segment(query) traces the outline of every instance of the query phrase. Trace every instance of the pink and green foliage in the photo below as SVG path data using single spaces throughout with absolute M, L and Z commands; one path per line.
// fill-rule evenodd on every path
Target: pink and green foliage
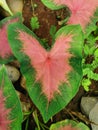
M 8 118 L 9 112 L 10 114 L 10 109 L 7 109 L 5 106 L 5 101 L 6 99 L 3 94 L 3 90 L 1 88 L 0 91 L 0 129 L 3 130 L 9 130 L 9 125 L 11 122 Z
M 0 130 L 21 130 L 22 116 L 22 112 L 20 104 L 20 102 L 13 86 L 8 77 L 5 67 L 4 66 L 0 68 Z
M 73 97 L 74 97 L 78 90 L 82 76 L 82 68 L 81 64 L 82 56 L 82 51 L 83 35 L 81 29 L 79 25 L 72 25 L 64 27 L 57 32 L 55 36 L 55 42 L 51 49 L 52 50 L 45 50 L 41 45 L 41 43 L 31 31 L 22 24 L 17 23 L 10 25 L 8 28 L 8 39 L 14 54 L 21 64 L 21 70 L 26 79 L 26 84 L 28 92 L 32 100 L 33 101 L 40 111 L 42 115 L 45 122 L 46 122 L 55 114 L 66 106 Z M 17 44 L 13 44 L 14 42 L 15 40 Z
M 55 10 L 57 6 L 57 9 L 66 6 L 69 8 L 71 13 L 69 18 L 67 22 L 67 24 L 80 24 L 83 30 L 86 31 L 87 26 L 88 24 L 92 24 L 92 20 L 93 18 L 93 23 L 96 23 L 97 19 L 98 18 L 94 16 L 95 13 L 98 8 L 98 0 L 49 0 L 51 2 L 49 3 L 48 4 L 47 0 L 42 0 L 43 3 L 48 7 Z M 94 30 L 94 25 L 92 25 L 92 29 Z M 98 17 L 98 14 L 97 15 Z M 90 28 L 91 30 L 91 27 Z
M 9 45 L 7 37 L 7 29 L 8 25 L 15 22 L 19 22 L 23 20 L 21 20 L 21 16 L 22 15 L 18 14 L 17 15 L 6 18 L 1 21 L 0 22 L 0 63 L 6 63 L 10 61 L 12 59 L 13 55 L 12 51 Z
M 67 125 L 69 126 L 65 126 L 58 129 L 59 130 L 78 130 L 80 129 L 74 128 L 73 129 L 71 125 Z
M 72 120 L 66 120 L 68 119 L 61 121 L 51 125 L 50 130 L 90 130 L 84 123 L 80 122 L 76 122 Z
M 68 21 L 68 24 L 80 24 L 83 29 L 85 29 L 87 25 L 87 24 L 91 22 L 91 18 L 92 18 L 95 12 L 98 7 L 98 0 L 65 0 L 65 4 L 67 5 L 71 12 L 71 15 Z M 92 8 L 91 6 L 92 4 Z
M 72 35 L 65 35 L 63 34 L 57 38 L 53 47 L 51 50 L 52 51 L 46 51 L 35 38 L 33 38 L 25 32 L 21 31 L 19 31 L 19 37 L 18 39 L 23 42 L 23 47 L 21 51 L 22 51 L 30 58 L 32 67 L 34 67 L 34 68 L 36 72 L 36 82 L 40 82 L 42 85 L 42 94 L 43 92 L 46 96 L 49 102 L 54 98 L 54 93 L 60 93 L 58 86 L 64 82 L 68 83 L 68 74 L 72 69 L 72 68 L 69 63 L 69 59 L 74 55 L 70 54 L 69 50 L 71 47 L 70 43 L 72 40 Z M 34 43 L 32 44 L 30 46 L 30 43 Z M 28 41 L 29 38 L 29 43 Z

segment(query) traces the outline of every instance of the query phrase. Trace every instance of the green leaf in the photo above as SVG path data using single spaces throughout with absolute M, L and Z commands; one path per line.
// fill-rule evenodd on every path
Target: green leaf
M 61 121 L 51 125 L 50 130 L 60 130 L 60 128 L 64 128 L 63 127 L 71 125 L 73 129 L 74 128 L 74 130 L 75 130 L 75 128 L 77 128 L 76 130 L 78 129 L 79 130 L 90 130 L 89 127 L 84 124 L 85 123 L 79 122 L 74 122 L 76 121 L 66 119 L 66 120 Z
M 6 102 L 5 102 L 7 110 L 8 109 L 10 109 L 10 112 L 9 117 L 11 121 L 10 128 L 10 130 L 21 130 L 21 126 L 23 118 L 22 111 L 19 99 L 13 86 L 11 82 L 8 77 L 5 67 L 3 66 L 4 67 L 0 68 L 0 89 L 4 90 L 3 91 L 4 97 L 6 98 Z
M 63 6 L 60 5 L 56 5 L 52 0 L 41 0 L 44 5 L 49 8 L 53 10 L 57 10 L 63 8 L 65 6 L 61 5 Z
M 42 92 L 42 86 L 38 81 L 37 83 L 35 77 L 36 75 L 35 70 L 32 66 L 30 62 L 30 58 L 23 52 L 21 50 L 23 47 L 23 41 L 21 41 L 18 39 L 17 39 L 19 36 L 17 30 L 19 30 L 31 36 L 34 38 L 38 39 L 28 28 L 21 24 L 18 23 L 16 24 L 9 25 L 8 30 L 8 39 L 14 54 L 19 61 L 21 65 L 21 71 L 24 76 L 25 76 L 26 80 L 26 84 L 27 90 L 29 94 L 31 99 L 36 106 L 40 111 L 43 118 L 44 122 L 46 122 L 53 116 L 65 107 L 77 93 L 79 89 L 81 80 L 82 78 L 82 51 L 84 39 L 83 40 L 83 35 L 81 29 L 82 28 L 78 25 L 74 25 L 66 26 L 62 28 L 56 33 L 55 38 L 58 38 L 59 36 L 64 34 L 65 36 L 69 34 L 72 34 L 73 36 L 71 44 L 70 52 L 73 56 L 74 55 L 70 60 L 70 64 L 73 69 L 72 70 L 69 74 L 68 77 L 70 85 L 66 84 L 67 83 L 62 83 L 59 87 L 60 94 L 55 94 L 53 99 L 49 102 L 46 97 Z M 27 43 L 33 44 L 35 43 L 29 43 L 32 41 L 28 41 Z M 35 50 L 29 50 L 28 51 L 32 52 Z M 14 43 L 15 40 L 16 42 L 16 44 L 12 44 Z M 62 40 L 60 43 L 62 44 Z M 37 53 L 40 54 L 41 52 Z M 37 60 L 39 60 L 38 58 Z
M 52 25 L 50 29 L 50 34 L 52 38 L 52 39 L 54 43 L 55 38 L 56 28 L 56 26 Z
M 84 37 L 87 38 L 91 33 L 92 32 L 97 30 L 97 25 L 96 24 L 98 20 L 98 9 L 97 9 L 94 15 L 91 20 L 91 21 L 87 26 L 86 28 Z
M 94 57 L 97 58 L 98 58 L 98 48 L 97 48 L 94 53 Z
M 38 29 L 40 25 L 39 24 L 38 17 L 34 16 L 36 17 L 32 17 L 30 22 L 32 29 L 33 30 Z
M 91 83 L 90 79 L 83 78 L 82 83 L 82 85 L 86 91 L 89 91 L 89 87 L 91 84 Z
M 89 55 L 89 47 L 86 43 L 84 46 L 84 53 L 86 56 Z
M 90 68 L 84 68 L 83 71 L 83 76 L 84 76 L 88 75 L 86 76 L 90 79 L 96 80 L 97 82 L 98 78 L 98 74 L 93 72 L 94 71 Z
M 94 71 L 90 71 L 88 74 L 88 78 L 92 79 L 96 81 L 98 81 L 98 74 L 93 72 Z
M 98 66 L 98 57 L 95 57 L 95 58 L 91 64 L 90 63 L 91 67 L 91 71 L 92 69 L 94 71 Z
M 50 34 L 52 37 L 53 39 L 56 32 L 56 26 L 52 25 L 50 29 Z

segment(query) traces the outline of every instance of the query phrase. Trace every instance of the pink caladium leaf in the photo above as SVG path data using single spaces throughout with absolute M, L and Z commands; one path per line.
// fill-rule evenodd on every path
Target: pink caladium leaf
M 42 0 L 42 1 L 46 6 L 55 10 L 56 9 L 64 7 L 64 5 L 68 7 L 71 13 L 69 18 L 67 24 L 80 24 L 83 30 L 83 31 L 87 33 L 86 28 L 88 27 L 89 29 L 90 32 L 91 28 L 93 31 L 95 27 L 93 24 L 94 23 L 95 25 L 98 20 L 98 0 L 49 0 L 49 1 L 50 3 L 47 2 L 48 0 Z M 90 25 L 91 27 L 89 28 L 89 26 L 86 25 Z M 97 11 L 97 16 L 96 14 Z
M 55 44 L 51 50 L 49 52 L 44 49 L 36 39 L 26 33 L 22 31 L 19 31 L 19 37 L 18 39 L 23 42 L 23 47 L 21 51 L 22 51 L 30 58 L 32 67 L 34 67 L 34 68 L 36 72 L 36 82 L 38 82 L 39 81 L 42 85 L 42 93 L 44 93 L 49 101 L 50 101 L 54 98 L 54 94 L 55 92 L 59 93 L 59 91 L 58 87 L 61 83 L 66 82 L 66 83 L 68 82 L 68 78 L 67 74 L 72 70 L 72 68 L 69 63 L 69 59 L 71 58 L 72 54 L 71 55 L 69 51 L 70 47 L 70 44 L 69 44 L 72 40 L 72 35 L 62 35 L 56 39 Z M 29 40 L 30 38 L 30 43 L 28 42 L 28 38 Z M 61 43 L 62 40 L 62 45 Z M 30 45 L 31 42 L 32 44 Z
M 49 120 L 52 116 L 60 110 L 74 97 L 77 92 L 79 88 L 79 84 L 82 77 L 82 69 L 81 65 L 82 53 L 82 45 L 83 41 L 82 32 L 80 26 L 76 25 L 77 26 L 68 26 L 61 29 L 56 33 L 55 38 L 55 42 L 51 49 L 52 50 L 44 50 L 46 49 L 41 46 L 41 43 L 35 35 L 28 29 L 22 24 L 16 24 L 13 24 L 8 27 L 8 36 L 9 42 L 16 58 L 20 61 L 21 65 L 21 70 L 23 74 L 26 78 L 26 83 L 27 89 L 32 100 L 39 109 L 41 111 L 43 118 L 45 122 Z M 13 44 L 14 40 L 18 43 L 15 45 Z M 11 35 L 12 33 L 12 37 L 10 37 Z
M 17 13 L 19 14 L 14 15 L 16 16 L 11 16 L 4 19 L 0 21 L 0 63 L 6 63 L 13 59 L 13 54 L 8 42 L 7 35 L 7 28 L 9 24 L 16 22 L 22 22 L 21 14 Z
M 23 119 L 22 115 L 22 111 L 21 107 L 20 102 L 13 86 L 10 80 L 9 80 L 7 72 L 4 66 L 3 66 L 1 67 L 0 68 L 0 130 L 21 130 L 21 124 Z
M 0 89 L 0 128 L 1 130 L 5 130 L 9 129 L 9 126 L 11 122 L 9 118 L 8 120 L 8 116 L 10 112 L 10 109 L 7 109 L 5 106 L 5 102 L 6 98 L 4 97 L 2 89 Z
M 90 130 L 89 127 L 84 124 L 85 123 L 80 122 L 76 122 L 72 120 L 67 119 L 62 121 L 61 121 L 51 125 L 50 130 Z

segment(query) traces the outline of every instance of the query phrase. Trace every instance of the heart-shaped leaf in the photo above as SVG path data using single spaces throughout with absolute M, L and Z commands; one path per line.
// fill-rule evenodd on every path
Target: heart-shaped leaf
M 50 51 L 45 50 L 41 45 L 41 43 L 35 35 L 26 27 L 22 24 L 17 23 L 9 26 L 8 31 L 8 39 L 14 54 L 20 62 L 21 64 L 21 70 L 26 79 L 26 84 L 28 92 L 32 100 L 36 106 L 37 106 L 41 113 L 45 122 L 46 122 L 55 114 L 65 107 L 75 95 L 78 91 L 82 76 L 82 66 L 81 68 L 82 53 L 83 35 L 81 29 L 79 25 L 71 26 L 67 26 L 62 28 L 56 33 L 55 38 L 55 42 L 53 46 Z M 12 44 L 15 42 L 16 40 L 16 44 Z
M 14 57 L 11 49 L 8 42 L 7 35 L 7 28 L 9 24 L 16 22 L 22 22 L 22 17 L 20 13 L 17 13 L 16 15 L 8 17 L 0 21 L 0 63 L 7 63 L 11 61 L 11 59 L 12 61 Z M 15 42 L 14 43 L 15 45 Z
M 61 121 L 51 125 L 50 130 L 90 130 L 88 126 L 87 126 L 81 122 L 78 123 L 72 120 L 71 120 L 65 119 L 67 120 Z
M 21 125 L 23 117 L 22 116 L 22 112 L 19 99 L 11 82 L 8 77 L 7 73 L 4 66 L 0 68 L 0 129 L 5 130 L 7 130 L 9 128 L 11 130 L 21 130 Z
M 59 9 L 62 7 L 67 6 L 69 9 L 71 13 L 68 21 L 67 24 L 80 24 L 85 33 L 85 37 L 87 37 L 90 33 L 96 29 L 96 23 L 98 20 L 98 11 L 96 11 L 98 8 L 98 0 L 88 0 L 90 1 L 86 0 L 42 0 L 43 4 L 47 6 L 49 8 L 54 10 Z

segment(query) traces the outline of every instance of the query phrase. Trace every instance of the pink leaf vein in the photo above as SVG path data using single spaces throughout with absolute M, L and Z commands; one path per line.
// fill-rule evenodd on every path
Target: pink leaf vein
M 73 56 L 71 55 L 69 50 L 71 46 L 72 37 L 71 33 L 70 35 L 61 34 L 63 35 L 58 36 L 56 40 L 54 45 L 50 51 L 46 51 L 35 38 L 23 31 L 18 30 L 18 38 L 22 43 L 22 49 L 21 51 L 27 55 L 29 57 L 32 67 L 35 68 L 36 74 L 36 81 L 39 81 L 42 85 L 42 93 L 44 93 L 49 101 L 51 101 L 54 97 L 54 93 L 60 93 L 59 90 L 59 85 L 60 85 L 64 82 L 68 83 L 68 74 L 72 69 L 69 63 L 69 59 Z

